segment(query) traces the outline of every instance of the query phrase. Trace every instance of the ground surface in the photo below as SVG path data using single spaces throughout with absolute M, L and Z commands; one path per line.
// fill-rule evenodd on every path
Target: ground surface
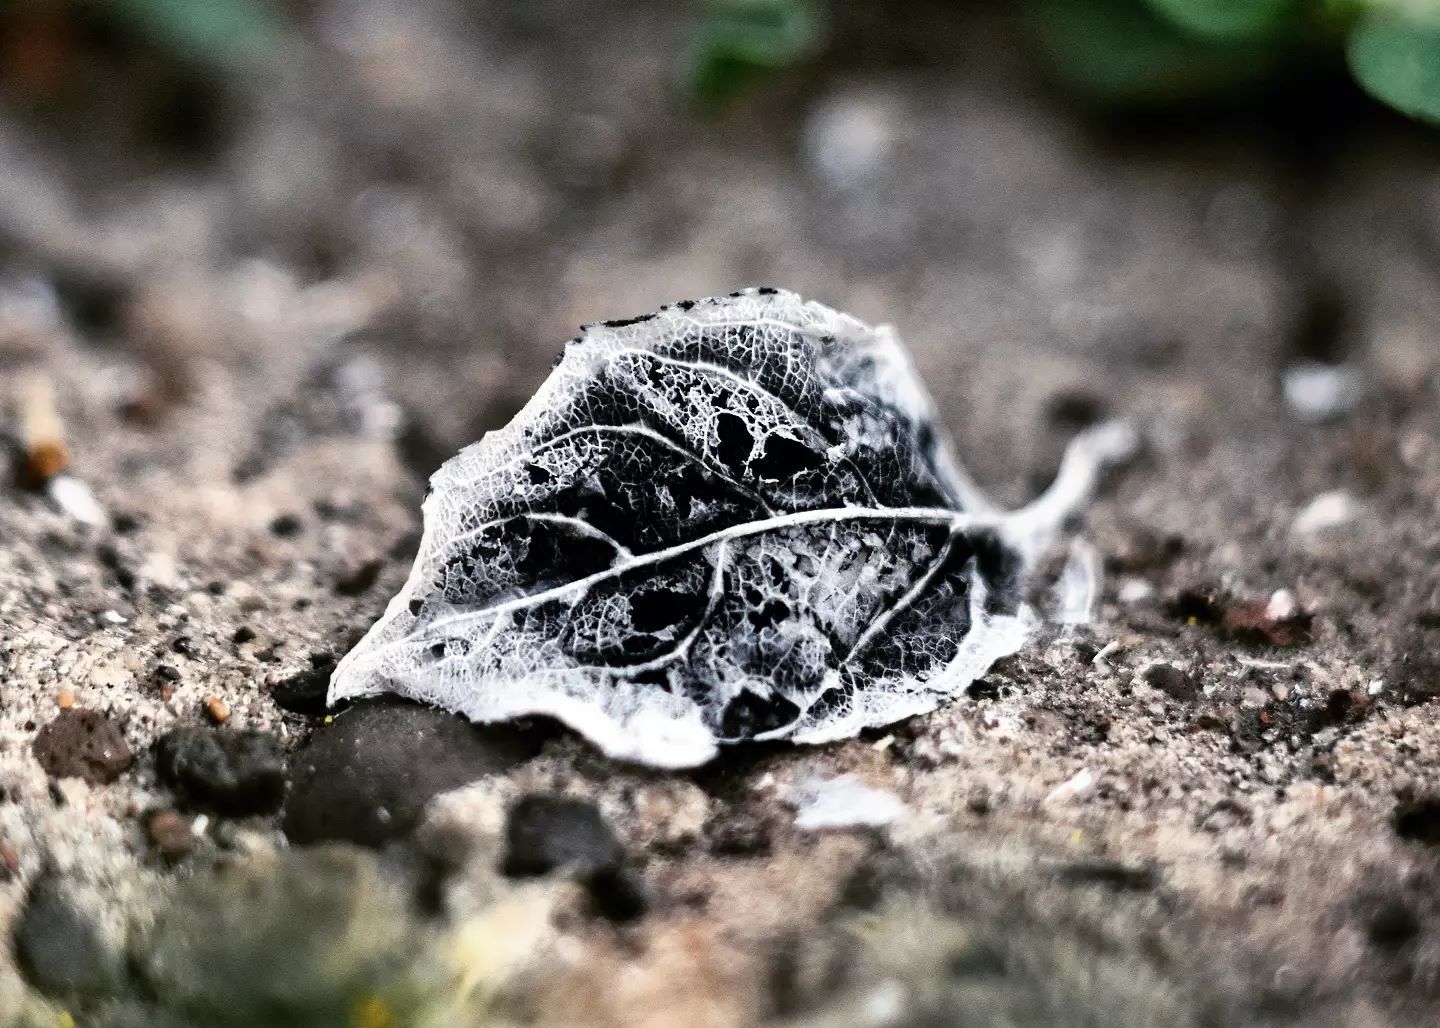
M 98 58 L 40 99 L 11 82 L 0 130 L 0 375 L 13 435 L 29 374 L 54 382 L 77 477 L 92 487 L 108 517 L 88 527 L 7 476 L 0 503 L 0 919 L 14 927 L 0 976 L 0 1017 L 46 1023 L 564 1024 L 1429 1024 L 1440 1010 L 1440 418 L 1440 139 L 1382 117 L 1295 145 L 1255 127 L 1102 133 L 1037 89 L 1002 32 L 940 9 L 897 59 L 825 66 L 708 121 L 685 111 L 670 91 L 685 23 L 667 6 L 312 4 L 308 47 L 227 88 L 224 116 L 177 139 L 141 127 L 200 86 L 140 73 L 106 79 Z M 1078 425 L 1106 413 L 1141 425 L 1149 448 L 1088 513 L 1085 530 L 1108 568 L 1096 622 L 1047 634 L 952 707 L 834 747 L 747 750 L 679 776 L 616 766 L 549 725 L 479 733 L 418 710 L 372 707 L 324 719 L 314 688 L 405 579 L 427 472 L 522 404 L 576 325 L 751 284 L 777 284 L 901 330 L 973 475 L 1010 503 L 1034 495 Z M 289 757 L 289 810 L 246 815 L 157 777 L 154 743 L 176 727 L 273 734 Z M 523 881 L 500 875 L 506 807 L 528 791 L 592 799 L 624 843 L 624 871 Z M 886 829 L 802 833 L 785 798 L 803 780 L 845 774 L 897 795 L 905 812 Z M 1358 373 L 1361 399 L 1323 425 L 1302 418 L 1280 398 L 1284 369 L 1317 357 Z M 1296 531 L 1296 517 L 1317 495 L 1348 495 L 1351 519 L 1325 531 Z M 559 816 L 551 829 L 589 854 L 608 846 Z M 1300 612 L 1278 622 L 1265 611 L 1276 590 L 1289 590 Z M 271 811 L 261 783 L 237 806 Z

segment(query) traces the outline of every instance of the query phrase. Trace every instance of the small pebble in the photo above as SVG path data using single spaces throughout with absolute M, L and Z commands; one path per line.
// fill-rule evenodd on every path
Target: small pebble
M 196 840 L 190 826 L 180 814 L 171 810 L 162 810 L 150 815 L 146 825 L 147 834 L 157 850 L 170 859 L 175 860 L 188 855 L 194 851 Z
M 285 514 L 275 518 L 269 526 L 272 534 L 281 538 L 290 538 L 299 534 L 303 528 L 303 524 L 299 517 L 293 514 Z
M 1192 676 L 1185 671 L 1170 664 L 1158 663 L 1149 666 L 1142 673 L 1142 677 L 1146 683 L 1173 698 L 1179 700 L 1186 701 L 1195 699 L 1197 694 L 1197 686 Z
M 12 943 L 16 961 L 29 982 L 43 993 L 64 999 L 106 993 L 118 982 L 123 971 L 121 956 L 108 942 L 98 924 L 72 901 L 66 881 L 46 874 L 32 887 L 13 929 Z
M 1359 401 L 1362 392 L 1360 375 L 1354 368 L 1315 362 L 1304 362 L 1285 369 L 1282 384 L 1285 400 L 1292 413 L 1304 420 L 1317 423 L 1333 420 L 1350 411 Z
M 56 508 L 76 521 L 94 527 L 103 526 L 106 522 L 105 512 L 88 485 L 70 474 L 60 474 L 49 480 L 46 490 L 48 497 Z
M 542 742 L 541 734 L 508 725 L 480 726 L 441 709 L 381 699 L 359 702 L 312 733 L 307 743 L 293 755 L 294 788 L 286 804 L 284 830 L 292 844 L 340 840 L 378 847 L 408 834 L 420 822 L 425 806 L 436 795 L 507 771 L 535 755 Z
M 1278 621 L 1293 618 L 1298 612 L 1298 603 L 1293 593 L 1287 589 L 1277 589 L 1272 594 L 1266 606 L 1266 615 Z
M 501 871 L 509 877 L 534 877 L 565 869 L 585 885 L 596 910 L 603 916 L 615 921 L 633 920 L 649 907 L 642 881 L 624 866 L 625 850 L 595 805 L 584 800 L 534 794 L 523 797 L 510 809 L 506 826 L 506 849 Z
M 1089 858 L 1061 864 L 1055 868 L 1056 877 L 1063 883 L 1073 885 L 1101 885 L 1118 892 L 1129 891 L 1148 891 L 1159 885 L 1159 874 L 1155 867 L 1146 865 L 1133 865 L 1102 858 Z
M 532 877 L 548 874 L 563 867 L 582 872 L 617 867 L 623 862 L 625 854 L 622 846 L 597 808 L 587 801 L 557 796 L 532 794 L 522 798 L 510 809 L 506 826 L 506 852 L 501 869 L 509 877 Z
M 1145 602 L 1152 597 L 1155 591 L 1153 586 L 1147 581 L 1137 578 L 1129 578 L 1122 583 L 1117 594 L 1118 601 L 1127 605 Z
M 310 656 L 310 667 L 274 685 L 270 691 L 270 696 L 278 706 L 287 711 L 309 717 L 324 717 L 330 709 L 326 701 L 329 682 L 336 663 L 334 656 L 323 653 L 315 653 Z
M 1299 535 L 1316 535 L 1345 526 L 1356 518 L 1358 511 L 1357 504 L 1349 494 L 1342 490 L 1335 490 L 1318 495 L 1298 513 L 1292 524 L 1292 531 Z
M 21 869 L 21 861 L 18 851 L 8 840 L 0 839 L 0 881 L 7 881 L 14 877 Z
M 856 188 L 871 180 L 883 166 L 894 145 L 893 115 L 882 102 L 870 96 L 837 96 L 826 100 L 811 113 L 803 128 L 803 140 L 808 160 L 816 174 L 832 186 L 843 189 Z
M 1109 666 L 1109 658 L 1117 654 L 1123 650 L 1124 646 L 1119 640 L 1111 640 L 1094 655 L 1091 661 L 1092 665 L 1103 668 Z
M 217 724 L 222 724 L 229 720 L 231 714 L 231 710 L 228 704 L 223 698 L 216 696 L 206 698 L 205 705 L 206 711 L 211 720 Z
M 283 804 L 289 780 L 285 754 L 278 740 L 264 732 L 185 728 L 179 728 L 168 733 L 156 743 L 156 766 L 160 779 L 177 792 L 189 805 L 237 816 L 273 812 Z
M 1309 613 L 1301 609 L 1293 593 L 1285 589 L 1275 590 L 1268 601 L 1251 601 L 1239 603 L 1226 609 L 1222 618 L 1222 627 L 1227 635 L 1244 643 L 1286 647 L 1302 645 L 1310 641 L 1312 617 Z
M 38 732 L 32 745 L 32 751 L 46 773 L 55 778 L 78 777 L 93 785 L 111 782 L 130 766 L 133 755 L 118 724 L 106 715 L 97 711 L 71 707 L 64 710 Z
M 373 559 L 365 562 L 352 571 L 342 576 L 335 584 L 335 591 L 338 595 L 346 597 L 357 597 L 362 595 L 374 586 L 385 566 L 384 561 Z
M 49 376 L 32 374 L 20 377 L 15 390 L 20 439 L 23 444 L 25 458 L 22 480 L 28 484 L 44 484 L 63 472 L 70 466 L 70 456 L 64 440 L 63 424 L 60 417 L 55 383 Z

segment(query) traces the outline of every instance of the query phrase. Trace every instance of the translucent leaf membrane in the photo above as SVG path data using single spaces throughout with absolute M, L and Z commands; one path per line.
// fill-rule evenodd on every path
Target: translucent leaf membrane
M 701 764 L 724 742 L 770 738 L 819 743 L 935 708 L 1024 642 L 1032 615 L 1018 600 L 1026 572 L 1059 523 L 1090 489 L 1099 466 L 1134 443 L 1115 427 L 1080 439 L 1052 491 L 1025 510 L 1007 515 L 991 505 L 959 470 L 936 428 L 932 405 L 895 334 L 775 289 L 752 289 L 722 297 L 674 304 L 648 316 L 587 326 L 515 421 L 462 451 L 435 474 L 424 508 L 424 536 L 408 582 L 370 632 L 335 670 L 330 700 L 389 691 L 488 721 L 540 713 L 561 719 L 612 756 L 665 767 Z

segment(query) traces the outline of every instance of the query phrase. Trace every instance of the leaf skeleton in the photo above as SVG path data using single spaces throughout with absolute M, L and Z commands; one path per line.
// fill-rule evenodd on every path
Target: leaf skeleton
M 993 504 L 960 468 L 936 422 L 934 407 L 897 335 L 779 289 L 747 289 L 725 296 L 673 304 L 648 316 L 587 326 L 514 421 L 452 457 L 432 478 L 420 550 L 407 582 L 375 625 L 334 670 L 329 701 L 390 692 L 489 722 L 539 714 L 562 720 L 612 757 L 663 767 L 698 766 L 723 744 L 752 739 L 820 743 L 935 709 L 1025 642 L 1038 619 L 1023 597 L 1031 572 L 1066 520 L 1087 499 L 1105 465 L 1125 459 L 1137 446 L 1134 430 L 1117 422 L 1095 426 L 1072 440 L 1054 483 L 1030 505 L 1010 513 Z

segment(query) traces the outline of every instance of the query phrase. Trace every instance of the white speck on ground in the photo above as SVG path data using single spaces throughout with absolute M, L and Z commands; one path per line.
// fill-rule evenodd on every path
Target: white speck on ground
M 58 510 L 82 524 L 96 527 L 104 525 L 107 519 L 104 510 L 88 485 L 72 475 L 62 474 L 50 480 L 47 486 L 47 495 Z
M 1095 775 L 1089 768 L 1085 768 L 1050 791 L 1043 800 L 1046 804 L 1067 802 L 1082 799 L 1088 796 L 1095 786 L 1096 780 Z
M 804 832 L 855 827 L 884 827 L 896 821 L 904 811 L 903 803 L 893 793 L 868 786 L 853 775 L 846 774 L 830 779 L 810 778 L 791 788 L 785 798 L 796 810 L 795 825 Z
M 1318 495 L 1299 511 L 1292 525 L 1292 530 L 1299 535 L 1316 535 L 1342 527 L 1352 522 L 1357 517 L 1359 509 L 1354 497 L 1342 490 L 1333 490 Z
M 1283 392 L 1288 407 L 1296 416 L 1308 421 L 1323 422 L 1335 419 L 1353 409 L 1362 395 L 1362 381 L 1358 370 L 1348 366 L 1306 362 L 1288 367 L 1283 374 Z

